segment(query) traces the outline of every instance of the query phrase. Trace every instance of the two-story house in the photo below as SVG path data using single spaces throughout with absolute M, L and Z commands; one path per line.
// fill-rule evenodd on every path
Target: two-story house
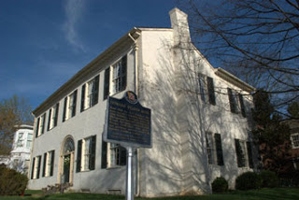
M 129 90 L 133 91 L 137 94 L 140 104 L 151 109 L 151 116 L 152 148 L 139 148 L 134 155 L 134 190 L 136 195 L 146 197 L 211 193 L 211 183 L 217 177 L 222 176 L 228 180 L 230 188 L 234 188 L 235 178 L 241 173 L 254 170 L 255 164 L 255 149 L 252 145 L 250 111 L 252 107 L 252 93 L 255 89 L 221 68 L 214 68 L 192 43 L 186 14 L 175 7 L 170 13 L 171 28 L 134 28 L 118 40 L 102 53 L 83 68 L 49 97 L 33 111 L 35 117 L 34 138 L 31 159 L 29 189 L 40 189 L 49 185 L 65 183 L 70 183 L 70 189 L 77 191 L 84 189 L 99 193 L 105 193 L 113 190 L 124 194 L 126 190 L 126 151 L 121 145 L 105 142 L 102 137 L 104 132 L 107 102 L 108 97 L 122 98 L 125 92 Z

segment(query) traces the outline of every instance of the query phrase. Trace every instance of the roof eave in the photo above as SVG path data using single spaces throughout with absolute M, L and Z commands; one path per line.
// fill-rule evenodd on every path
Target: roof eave
M 249 93 L 251 93 L 255 91 L 255 88 L 248 84 L 243 81 L 230 73 L 227 71 L 221 68 L 217 68 L 216 70 L 215 68 L 215 74 L 220 77 L 236 86 L 245 91 Z
M 136 40 L 140 35 L 141 31 L 141 30 L 135 27 L 132 29 L 114 43 L 107 49 L 99 55 L 84 67 L 80 70 L 70 79 L 60 87 L 51 95 L 35 109 L 31 112 L 35 117 L 39 115 L 54 104 L 53 101 L 57 101 L 57 98 L 62 95 L 66 93 L 73 85 L 75 83 L 87 74 L 95 69 L 96 64 L 103 62 L 111 56 L 111 54 L 117 50 L 119 46 L 123 46 L 132 43 L 133 45 L 134 41 L 133 42 L 132 38 Z

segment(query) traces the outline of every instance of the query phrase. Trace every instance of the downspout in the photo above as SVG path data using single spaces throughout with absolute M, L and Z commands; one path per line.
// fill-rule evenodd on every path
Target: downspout
M 138 80 L 139 82 L 138 61 L 138 49 L 137 40 L 133 38 L 133 37 L 129 32 L 128 35 L 132 40 L 134 43 L 134 73 L 135 71 L 134 80 L 134 91 L 137 96 L 138 98 L 139 96 L 139 85 Z M 137 154 L 138 158 L 135 163 L 136 173 L 135 183 L 136 187 L 136 194 L 134 195 L 139 196 L 140 194 L 140 187 L 139 183 L 140 171 L 141 165 L 139 161 L 140 159 L 140 153 L 139 149 L 136 149 Z M 136 32 L 135 33 L 139 35 L 141 34 L 137 32 Z M 136 151 L 132 152 L 135 153 L 135 152 Z

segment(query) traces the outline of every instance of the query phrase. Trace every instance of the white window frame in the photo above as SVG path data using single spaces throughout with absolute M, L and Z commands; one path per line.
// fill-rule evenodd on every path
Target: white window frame
M 248 168 L 249 166 L 249 160 L 248 153 L 247 142 L 248 141 L 239 139 L 239 143 L 241 147 L 242 153 L 242 159 L 244 159 L 244 162 L 245 166 L 241 166 L 240 168 L 244 167 Z M 238 159 L 237 156 L 236 154 L 236 159 Z
M 40 172 L 40 167 L 39 163 L 41 163 L 41 156 L 36 156 L 34 162 L 34 168 L 33 175 L 33 179 L 37 179 L 38 176 L 37 176 Z
M 66 119 L 64 120 L 67 120 L 71 118 L 72 117 L 72 113 L 74 108 L 73 101 L 75 93 L 76 92 L 74 92 L 70 94 L 67 99 L 67 103 L 66 114 Z
M 211 164 L 217 164 L 216 161 L 217 163 L 216 159 L 216 155 L 214 135 L 212 132 L 207 132 L 205 133 L 206 135 L 206 147 L 208 159 L 208 163 Z
M 39 123 L 38 132 L 38 136 L 42 135 L 44 133 L 45 129 L 46 113 L 45 113 L 41 115 L 39 121 L 40 119 Z
M 84 99 L 85 97 L 84 106 L 84 110 L 85 110 L 91 107 L 92 105 L 92 99 L 93 93 L 92 88 L 93 90 L 93 86 L 95 83 L 95 79 L 93 78 L 92 80 L 88 81 L 85 85 L 85 90 Z
M 50 175 L 51 166 L 52 162 L 52 153 L 53 155 L 54 151 L 48 151 L 47 154 L 46 164 L 45 169 L 45 177 L 49 177 Z
M 112 143 L 107 143 L 107 168 L 112 168 L 116 167 L 125 166 L 120 164 L 121 158 L 121 148 L 124 148 L 119 145 L 120 144 Z
M 227 90 L 228 96 L 230 109 L 232 113 L 238 114 L 242 114 L 244 118 L 245 116 L 246 118 L 246 108 L 244 99 L 243 94 L 242 94 L 231 88 L 228 88 L 228 90 L 230 90 L 232 94 L 231 94 L 232 96 L 230 97 L 229 93 Z M 231 107 L 232 103 L 234 103 L 235 108 L 235 112 L 232 112 Z M 244 115 L 242 112 L 242 107 L 244 110 Z M 242 100 L 243 108 L 241 104 L 241 103 Z M 234 100 L 233 101 L 233 102 L 230 101 Z M 230 98 L 232 97 L 232 99 Z
M 198 74 L 198 80 L 199 88 L 199 92 L 201 99 L 204 103 L 208 103 L 208 97 L 209 99 L 208 94 L 207 83 L 207 79 L 206 75 L 199 73 Z
M 82 171 L 86 171 L 89 170 L 89 161 L 90 157 L 89 156 L 91 152 L 90 151 L 91 139 L 93 138 L 89 137 L 82 140 L 82 150 L 81 154 L 82 152 L 81 159 L 82 159 L 81 163 L 81 167 Z
M 33 134 L 31 133 L 27 133 L 27 139 L 26 144 L 26 148 L 30 149 L 32 144 L 33 136 Z
M 56 118 L 57 114 L 56 114 L 58 111 L 58 104 L 54 104 L 56 105 L 52 107 L 51 110 L 50 121 L 49 130 L 53 129 L 55 127 L 54 124 L 56 123 L 54 123 L 56 119 L 57 121 L 59 120 L 57 119 Z
M 291 136 L 291 140 L 292 148 L 294 149 L 298 149 L 299 147 L 299 133 L 292 133 Z
M 19 132 L 18 134 L 17 143 L 17 147 L 23 147 L 24 143 L 23 145 L 23 140 L 24 132 Z
M 112 94 L 114 94 L 120 92 L 124 90 L 124 86 L 122 85 L 122 81 L 121 81 L 124 77 L 127 78 L 127 71 L 126 69 L 125 73 L 122 73 L 123 69 L 122 60 L 123 62 L 123 57 L 116 62 L 116 63 L 111 66 L 112 72 L 111 74 L 110 72 L 112 82 L 111 87 L 112 85 L 111 91 L 112 89 Z M 127 66 L 125 67 L 127 68 Z

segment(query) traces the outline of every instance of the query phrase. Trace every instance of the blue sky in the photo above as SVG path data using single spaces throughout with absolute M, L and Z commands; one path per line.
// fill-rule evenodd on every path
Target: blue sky
M 176 6 L 174 0 L 0 0 L 0 100 L 8 99 L 15 94 L 28 100 L 33 109 L 43 102 L 45 99 L 94 58 L 134 27 L 170 27 L 170 22 L 168 12 Z

